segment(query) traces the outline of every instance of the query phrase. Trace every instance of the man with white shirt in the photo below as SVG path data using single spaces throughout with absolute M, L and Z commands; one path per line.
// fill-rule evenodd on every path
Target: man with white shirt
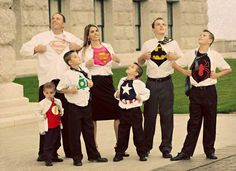
M 158 112 L 160 115 L 160 121 L 162 137 L 162 140 L 159 148 L 162 153 L 163 158 L 170 158 L 172 157 L 170 153 L 172 149 L 173 120 L 173 106 L 174 100 L 173 85 L 171 75 L 174 71 L 172 67 L 172 62 L 182 55 L 182 53 L 176 41 L 165 37 L 166 29 L 166 25 L 163 18 L 158 17 L 153 21 L 152 25 L 152 29 L 155 35 L 155 38 L 149 40 L 144 43 L 141 51 L 142 55 L 138 59 L 138 63 L 142 65 L 146 62 L 147 66 L 147 75 L 148 77 L 146 85 L 150 92 L 150 98 L 145 102 L 144 107 L 144 130 L 146 145 L 146 151 L 148 156 L 153 146 L 153 140 L 155 132 L 156 118 Z
M 70 50 L 77 50 L 82 46 L 82 41 L 71 33 L 64 31 L 64 27 L 65 19 L 64 15 L 60 13 L 56 13 L 52 15 L 51 24 L 51 30 L 43 32 L 33 36 L 31 40 L 23 44 L 22 48 L 21 48 L 20 52 L 22 56 L 33 56 L 37 57 L 37 61 L 38 63 L 37 68 L 39 84 L 39 101 L 44 99 L 43 90 L 43 85 L 48 82 L 52 81 L 56 85 L 57 85 L 62 75 L 68 68 L 63 59 L 64 54 Z M 62 119 L 63 128 L 62 132 L 63 146 L 66 157 L 70 157 L 71 155 L 70 149 L 69 149 L 67 124 L 66 103 L 67 103 L 63 94 L 56 93 L 55 97 L 59 98 L 62 102 L 65 112 L 64 116 L 60 119 Z M 38 157 L 37 161 L 43 161 L 43 152 L 44 136 L 40 134 L 40 143 Z
M 192 155 L 193 155 L 201 128 L 202 122 L 204 119 L 203 126 L 203 145 L 205 154 L 207 159 L 218 159 L 215 155 L 215 150 L 214 146 L 216 134 L 216 127 L 217 105 L 217 94 L 215 85 L 217 82 L 217 78 L 221 77 L 231 72 L 231 68 L 221 55 L 217 52 L 209 48 L 214 41 L 214 35 L 208 30 L 203 30 L 198 40 L 199 48 L 187 52 L 184 56 L 173 63 L 173 68 L 174 68 L 181 73 L 190 77 L 190 84 L 192 87 L 188 95 L 190 101 L 189 105 L 190 115 L 187 128 L 187 135 L 182 149 L 180 153 L 176 156 L 170 159 L 171 161 L 184 160 L 189 160 Z M 217 67 L 221 71 L 215 72 Z M 184 69 L 181 67 L 188 67 L 188 69 Z

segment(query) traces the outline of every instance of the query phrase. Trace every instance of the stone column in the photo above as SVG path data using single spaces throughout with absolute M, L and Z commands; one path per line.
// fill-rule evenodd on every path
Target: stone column
M 15 78 L 15 63 L 16 61 L 15 56 L 15 51 L 13 47 L 13 43 L 15 42 L 16 32 L 15 26 L 16 22 L 15 15 L 11 9 L 13 1 L 11 0 L 1 0 L 0 3 L 0 45 L 0 90 L 0 128 L 6 125 L 14 125 L 14 119 L 10 118 L 10 116 L 14 116 L 18 113 L 13 110 L 20 106 L 24 105 L 28 103 L 28 99 L 23 97 L 23 86 L 12 82 Z

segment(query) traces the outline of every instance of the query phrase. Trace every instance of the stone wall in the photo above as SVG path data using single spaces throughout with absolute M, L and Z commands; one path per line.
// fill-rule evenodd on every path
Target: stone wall
M 15 51 L 13 47 L 13 44 L 15 40 L 15 31 L 16 33 L 15 27 L 16 21 L 14 12 L 10 9 L 12 7 L 13 1 L 11 0 L 1 0 L 0 3 L 0 24 L 1 22 L 0 29 L 0 78 L 0 84 L 6 82 L 10 82 L 14 80 L 15 76 Z
M 49 21 L 48 4 L 48 0 L 13 0 L 13 8 L 12 8 L 16 15 L 16 41 L 15 46 L 17 57 L 17 59 L 26 58 L 19 55 L 19 51 L 23 43 L 31 39 L 36 34 L 49 29 Z
M 131 53 L 135 51 L 135 22 L 134 5 L 133 0 L 104 0 L 105 25 L 104 32 L 105 42 L 111 43 L 114 49 L 118 53 Z M 179 2 L 175 2 L 173 6 L 174 18 L 173 36 L 179 43 L 182 48 L 187 49 L 195 47 L 197 43 L 197 37 L 202 29 L 206 28 L 208 20 L 207 13 L 207 0 L 179 0 Z M 19 55 L 19 50 L 23 43 L 29 40 L 34 35 L 40 32 L 48 30 L 49 19 L 48 8 L 48 0 L 12 0 L 13 4 L 12 8 L 15 13 L 17 18 L 16 23 L 16 32 L 17 30 L 15 47 L 17 55 L 17 59 L 25 58 Z M 94 0 L 62 0 L 62 11 L 65 15 L 67 20 L 64 29 L 83 39 L 83 31 L 85 26 L 90 23 L 94 23 Z M 141 2 L 141 45 L 145 41 L 153 37 L 153 34 L 151 24 L 154 19 L 158 17 L 163 17 L 167 21 L 167 4 L 166 0 L 145 0 Z M 1 1 L 6 4 L 7 0 L 3 0 Z
M 197 45 L 197 41 L 198 37 L 202 30 L 207 28 L 208 19 L 207 12 L 207 0 L 190 0 L 192 1 L 186 0 L 181 0 L 180 2 L 176 3 L 174 14 L 174 36 L 178 41 L 182 48 L 186 49 L 195 48 Z

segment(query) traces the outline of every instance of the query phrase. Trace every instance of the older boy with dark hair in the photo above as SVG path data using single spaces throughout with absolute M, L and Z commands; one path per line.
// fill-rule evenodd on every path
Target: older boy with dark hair
M 85 143 L 87 153 L 89 161 L 96 162 L 105 162 L 109 161 L 105 158 L 101 158 L 100 154 L 97 149 L 95 144 L 94 135 L 94 129 L 92 120 L 92 116 L 90 100 L 90 89 L 93 85 L 93 83 L 87 69 L 81 65 L 82 62 L 78 55 L 76 51 L 68 51 L 64 56 L 64 61 L 70 66 L 70 70 L 66 70 L 56 89 L 65 94 L 65 98 L 67 99 L 68 103 L 68 117 L 69 135 L 71 154 L 72 152 L 73 164 L 76 166 L 82 166 L 82 161 L 83 155 L 81 149 L 81 145 L 80 136 L 82 132 Z
M 147 79 L 146 86 L 150 91 L 150 97 L 144 104 L 144 122 L 145 146 L 147 154 L 147 157 L 153 147 L 153 142 L 156 126 L 156 122 L 157 112 L 160 116 L 161 134 L 161 143 L 159 146 L 159 148 L 162 153 L 163 158 L 171 158 L 173 127 L 173 114 L 174 96 L 173 85 L 172 81 L 171 76 L 174 72 L 172 66 L 172 62 L 182 55 L 182 53 L 177 42 L 176 41 L 165 36 L 166 32 L 166 25 L 163 18 L 157 17 L 153 22 L 151 26 L 155 37 L 149 40 L 144 43 L 141 51 L 142 53 L 138 59 L 138 63 L 141 64 L 147 63 Z
M 206 158 L 211 159 L 217 159 L 217 156 L 215 156 L 215 150 L 214 146 L 216 134 L 216 128 L 217 106 L 217 94 L 215 85 L 217 82 L 217 78 L 221 77 L 231 72 L 231 68 L 221 55 L 217 52 L 210 49 L 210 47 L 214 40 L 214 35 L 208 30 L 204 30 L 201 34 L 198 39 L 199 47 L 186 53 L 184 56 L 172 64 L 174 68 L 181 73 L 190 77 L 191 88 L 189 93 L 189 97 L 190 103 L 189 102 L 190 116 L 187 128 L 187 135 L 182 149 L 180 153 L 176 156 L 170 159 L 171 161 L 182 160 L 189 160 L 193 154 L 196 146 L 202 123 L 203 121 L 203 145 Z M 215 72 L 217 67 L 221 71 Z M 187 66 L 189 69 L 182 69 Z

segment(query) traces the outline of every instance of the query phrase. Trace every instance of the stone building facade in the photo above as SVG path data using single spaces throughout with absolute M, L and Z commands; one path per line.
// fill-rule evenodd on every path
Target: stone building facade
M 16 18 L 16 38 L 14 43 L 17 59 L 24 59 L 19 54 L 19 50 L 22 44 L 30 39 L 35 34 L 49 29 L 49 17 L 53 12 L 60 11 L 65 14 L 67 20 L 66 23 L 65 30 L 69 31 L 81 38 L 83 38 L 83 30 L 85 26 L 90 23 L 94 23 L 100 25 L 103 40 L 112 44 L 113 47 L 117 53 L 131 53 L 139 50 L 143 42 L 154 36 L 153 35 L 151 27 L 152 21 L 159 16 L 164 18 L 169 25 L 169 30 L 171 30 L 172 37 L 177 40 L 183 49 L 188 49 L 196 46 L 196 38 L 199 34 L 201 30 L 207 27 L 208 20 L 207 13 L 207 0 L 125 0 L 39 0 L 11 0 L 12 4 L 9 6 L 5 6 L 4 16 L 7 15 L 7 10 L 12 11 L 10 16 L 15 14 Z M 2 29 L 7 29 L 6 25 L 1 25 Z M 1 0 L 6 2 L 10 0 Z M 14 25 L 12 22 L 10 25 Z

